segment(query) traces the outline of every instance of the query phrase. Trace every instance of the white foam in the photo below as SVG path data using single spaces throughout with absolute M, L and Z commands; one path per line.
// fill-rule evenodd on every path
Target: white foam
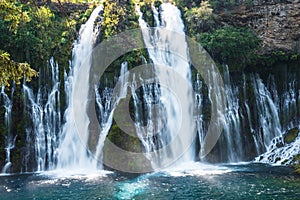
M 227 167 L 215 165 L 197 162 L 187 162 L 175 167 L 166 169 L 163 171 L 171 176 L 175 177 L 186 176 L 194 176 L 213 175 L 222 174 L 227 173 L 233 171 Z

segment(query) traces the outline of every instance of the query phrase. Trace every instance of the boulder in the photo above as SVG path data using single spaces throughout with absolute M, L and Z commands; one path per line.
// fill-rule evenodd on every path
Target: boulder
M 293 142 L 294 142 L 300 131 L 296 126 L 295 128 L 294 128 L 287 130 L 283 137 L 284 138 L 284 142 L 285 144 L 289 144 Z

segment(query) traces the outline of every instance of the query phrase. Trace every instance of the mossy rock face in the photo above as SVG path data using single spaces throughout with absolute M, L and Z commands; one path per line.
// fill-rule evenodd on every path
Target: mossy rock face
M 293 159 L 293 166 L 295 167 L 296 171 L 296 172 L 300 174 L 300 154 L 296 155 Z
M 294 155 L 293 162 L 293 163 L 299 165 L 300 163 L 300 154 L 299 154 L 295 156 Z M 300 169 L 300 166 L 299 167 Z
M 143 152 L 144 152 L 141 142 L 137 136 L 128 135 L 124 132 L 117 126 L 115 122 L 114 123 L 105 142 L 103 154 L 103 161 L 105 166 L 110 169 L 128 173 L 146 173 L 152 170 L 151 164 L 149 160 L 148 160 Z
M 284 143 L 289 144 L 293 142 L 294 142 L 300 131 L 299 130 L 296 126 L 295 128 L 293 128 L 287 131 L 284 135 Z
M 300 167 L 297 167 L 296 172 L 299 173 L 300 173 Z

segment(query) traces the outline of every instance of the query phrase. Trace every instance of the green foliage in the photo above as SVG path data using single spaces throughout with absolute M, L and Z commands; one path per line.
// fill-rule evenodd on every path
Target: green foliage
M 178 7 L 181 8 L 191 8 L 197 6 L 199 6 L 201 2 L 201 0 L 173 0 Z
M 280 50 L 275 50 L 270 53 L 265 55 L 257 55 L 256 58 L 256 63 L 262 66 L 268 67 L 273 66 L 277 63 L 291 61 L 296 61 L 299 59 L 299 55 L 297 54 L 289 54 L 284 51 Z
M 15 81 L 17 83 L 15 84 L 20 84 L 20 80 L 25 77 L 26 81 L 30 81 L 32 77 L 33 77 L 37 76 L 37 72 L 35 70 L 31 69 L 29 64 L 27 63 L 18 63 L 10 59 L 10 55 L 6 52 L 0 50 L 0 85 L 2 85 L 9 86 L 11 81 Z
M 251 0 L 246 0 L 245 3 L 246 6 L 248 7 L 252 7 L 253 5 L 253 1 Z
M 244 66 L 253 62 L 255 50 L 256 50 L 260 43 L 259 38 L 253 33 L 249 30 L 244 28 L 236 28 L 228 26 L 212 31 L 213 32 L 202 33 L 198 34 L 197 38 L 202 45 L 211 55 L 215 59 L 221 63 L 225 63 L 236 67 L 240 67 Z
M 95 2 L 95 0 L 50 0 L 51 2 L 55 2 L 60 3 L 58 2 L 63 3 L 74 3 L 78 4 L 83 3 L 88 3 Z
M 112 2 L 114 1 L 108 2 L 110 1 L 106 1 L 104 5 L 105 5 L 104 14 L 103 13 L 104 20 L 103 18 L 102 26 L 105 27 L 103 33 L 104 31 L 104 37 L 107 38 L 112 35 L 116 34 L 118 29 L 117 30 L 117 25 L 119 22 L 119 20 L 125 16 L 125 13 L 123 8 L 117 5 L 117 2 Z
M 140 9 L 143 14 L 143 19 L 148 23 L 150 27 L 154 27 L 154 17 L 152 12 L 151 5 L 149 4 L 144 4 L 143 6 L 143 3 L 140 7 Z
M 16 2 L 9 4 L 8 11 L 13 10 L 18 13 L 20 17 L 8 18 L 3 17 L 8 12 L 4 10 L 0 11 L 0 16 L 2 16 L 0 20 L 0 43 L 4 45 L 1 48 L 7 52 L 10 52 L 12 59 L 19 62 L 26 62 L 30 63 L 32 67 L 36 69 L 45 66 L 48 59 L 53 55 L 61 67 L 68 66 L 68 61 L 71 57 L 71 53 L 72 45 L 76 35 L 76 28 L 79 28 L 78 24 L 80 24 L 87 19 L 91 9 L 86 10 L 82 10 L 75 12 L 71 12 L 68 17 L 62 12 L 60 13 L 56 10 L 52 10 L 47 6 L 37 6 L 35 1 L 30 1 L 26 4 L 23 4 Z M 18 16 L 18 15 L 14 14 L 14 16 Z
M 32 77 L 38 76 L 35 70 L 31 69 L 29 63 L 19 63 L 11 60 L 9 53 L 2 50 L 0 50 L 0 85 L 9 86 L 11 81 L 15 81 L 18 84 L 20 84 L 20 80 L 26 76 L 26 81 L 30 81 Z M 31 22 L 27 12 L 22 12 L 23 5 L 18 4 L 14 1 L 9 0 L 5 1 L 1 0 L 0 3 L 0 13 L 1 21 L 0 25 L 7 24 L 7 31 L 13 32 L 11 34 L 16 34 L 19 27 L 24 23 Z M 5 37 L 3 34 L 0 38 Z
M 106 0 L 104 3 L 104 8 L 103 21 L 101 27 L 102 36 L 102 40 L 110 38 L 110 37 L 123 31 L 132 29 L 139 28 L 138 20 L 138 16 L 135 12 L 135 5 L 139 1 L 130 1 L 126 0 L 122 1 Z M 135 50 L 124 55 L 119 58 L 112 63 L 109 67 L 110 72 L 115 70 L 115 69 L 119 70 L 122 62 L 127 61 L 129 68 L 131 68 L 142 64 L 142 56 L 147 57 L 147 54 L 145 50 Z M 145 2 L 142 3 L 145 4 Z
M 30 21 L 30 19 L 27 12 L 23 12 L 22 8 L 23 8 L 22 4 L 18 4 L 18 2 L 10 0 L 0 0 L 0 16 L 5 22 L 9 22 L 9 24 L 8 28 L 13 31 L 16 31 L 19 25 L 20 24 L 25 23 Z
M 210 3 L 207 1 L 202 1 L 200 7 L 194 7 L 188 10 L 187 11 L 184 16 L 188 22 L 193 21 L 191 20 L 195 20 L 209 19 L 207 18 L 211 17 L 213 9 L 211 7 Z
M 232 8 L 230 7 L 234 6 L 238 4 L 238 1 L 234 0 L 210 0 L 210 2 L 213 8 L 219 10 L 217 9 Z
M 123 1 L 105 0 L 103 4 L 104 5 L 104 9 L 103 20 L 101 27 L 102 35 L 102 39 L 106 39 L 112 36 L 125 30 L 136 28 L 140 27 L 139 26 L 137 22 L 138 17 L 135 13 L 135 5 L 134 1 L 126 0 L 128 1 Z
M 297 54 L 292 54 L 290 58 L 292 61 L 295 61 L 299 59 L 299 55 Z
M 197 33 L 199 33 L 203 31 L 205 31 L 205 26 L 210 25 L 213 23 L 213 10 L 211 7 L 210 3 L 207 1 L 202 1 L 200 7 L 193 7 L 190 9 L 189 9 L 185 7 L 184 12 L 184 17 L 186 21 L 188 33 L 192 36 L 193 36 Z

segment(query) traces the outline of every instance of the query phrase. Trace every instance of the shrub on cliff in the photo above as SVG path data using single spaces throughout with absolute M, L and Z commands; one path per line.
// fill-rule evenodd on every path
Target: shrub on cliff
M 209 1 L 202 1 L 200 7 L 193 7 L 189 10 L 186 6 L 184 9 L 184 18 L 186 22 L 187 30 L 189 35 L 193 36 L 197 33 L 203 32 L 208 30 L 212 27 L 214 22 L 213 19 L 213 10 L 210 5 Z
M 259 45 L 260 41 L 258 37 L 254 33 L 249 30 L 245 28 L 236 28 L 231 26 L 227 26 L 222 28 L 217 29 L 211 32 L 197 34 L 197 39 L 202 45 L 211 55 L 215 59 L 220 63 L 228 64 L 231 66 L 235 66 L 235 68 L 243 67 L 252 63 L 254 58 L 255 58 L 254 53 Z

